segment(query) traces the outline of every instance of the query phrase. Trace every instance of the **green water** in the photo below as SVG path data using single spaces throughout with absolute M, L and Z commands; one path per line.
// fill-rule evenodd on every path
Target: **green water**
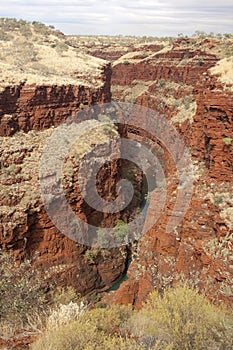
M 122 279 L 117 282 L 111 287 L 107 290 L 107 294 L 109 292 L 118 290 L 120 286 L 123 282 L 128 280 L 127 272 L 129 267 L 132 260 L 133 259 L 129 259 L 127 263 L 127 266 L 125 274 Z
M 112 291 L 114 291 L 118 290 L 120 286 L 123 282 L 128 280 L 127 272 L 131 262 L 132 262 L 132 259 L 129 259 L 127 263 L 127 265 L 125 273 L 122 279 L 121 279 L 117 282 L 111 287 L 106 291 L 108 293 Z M 146 219 L 146 216 L 149 205 L 149 200 L 145 201 L 144 201 L 141 210 L 142 208 L 142 213 L 145 219 Z

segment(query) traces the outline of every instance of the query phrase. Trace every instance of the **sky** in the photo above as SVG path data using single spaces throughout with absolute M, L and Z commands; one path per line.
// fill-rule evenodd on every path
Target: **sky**
M 6 1 L 0 0 L 0 17 L 21 18 L 30 21 L 39 21 L 49 25 L 54 25 L 56 29 L 59 29 L 66 34 L 107 35 L 168 36 L 176 36 L 180 33 L 191 35 L 197 30 L 218 33 L 233 33 L 233 0 L 122 0 L 13 0 Z

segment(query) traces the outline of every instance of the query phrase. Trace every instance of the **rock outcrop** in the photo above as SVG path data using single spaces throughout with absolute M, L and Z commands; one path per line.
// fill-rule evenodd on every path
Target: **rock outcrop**
M 0 136 L 10 136 L 18 131 L 43 130 L 53 126 L 55 127 L 59 125 L 69 117 L 74 115 L 80 110 L 80 106 L 90 106 L 96 103 L 106 103 L 110 101 L 111 97 L 110 89 L 111 71 L 110 65 L 106 63 L 100 72 L 100 78 L 102 82 L 98 88 L 78 84 L 76 85 L 29 85 L 22 83 L 18 85 L 5 87 L 0 93 L 0 114 L 1 118 L 0 125 Z

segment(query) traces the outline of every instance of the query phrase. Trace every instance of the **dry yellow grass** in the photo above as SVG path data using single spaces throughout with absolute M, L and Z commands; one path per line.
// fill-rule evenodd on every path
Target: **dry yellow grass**
M 132 84 L 134 86 L 128 87 L 123 87 L 119 85 L 113 85 L 112 87 L 112 91 L 113 95 L 118 92 L 121 92 L 121 97 L 125 102 L 129 102 L 130 103 L 135 102 L 136 98 L 138 97 L 147 91 L 150 85 L 151 85 L 155 82 L 152 81 L 146 82 L 138 80 L 139 81 L 135 80 Z
M 126 53 L 126 54 L 122 56 L 117 60 L 113 63 L 113 66 L 117 66 L 115 65 L 126 62 L 133 63 L 137 63 L 151 59 L 155 57 L 159 54 L 168 52 L 168 51 L 172 50 L 172 45 L 169 44 L 169 42 L 153 42 L 155 43 L 150 43 L 153 44 L 162 45 L 164 46 L 160 51 L 154 52 L 147 49 L 145 51 L 146 45 L 144 44 L 138 45 L 138 51 Z M 138 58 L 140 56 L 143 58 Z
M 210 73 L 213 75 L 218 75 L 218 79 L 224 84 L 233 84 L 233 55 L 232 57 L 221 59 L 214 67 L 210 69 Z
M 184 105 L 181 105 L 178 110 L 178 113 L 170 120 L 174 123 L 177 123 L 182 124 L 184 121 L 189 120 L 191 124 L 193 121 L 193 116 L 195 115 L 197 106 L 196 102 L 195 101 L 191 103 L 190 104 L 186 109 Z
M 233 201 L 232 192 L 230 188 L 229 187 L 228 192 L 223 186 L 219 186 L 218 191 L 209 191 L 207 195 L 206 196 L 211 202 L 213 204 L 219 208 L 219 212 L 220 216 L 225 223 L 228 228 L 231 229 L 233 228 Z
M 103 60 L 86 54 L 85 53 L 66 44 L 66 40 L 65 36 L 57 35 L 51 31 L 47 33 L 38 33 L 35 29 L 33 25 L 28 23 L 23 25 L 24 30 L 30 31 L 30 35 L 27 37 L 22 29 L 15 29 L 10 32 L 2 32 L 9 36 L 4 40 L 0 40 L 0 90 L 8 85 L 12 85 L 23 82 L 27 82 L 27 84 L 46 84 L 50 85 L 55 84 L 68 84 L 98 86 L 102 84 L 101 78 L 101 73 L 107 62 Z

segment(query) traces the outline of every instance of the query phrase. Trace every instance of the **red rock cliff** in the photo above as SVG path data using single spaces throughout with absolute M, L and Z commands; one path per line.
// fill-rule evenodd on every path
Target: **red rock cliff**
M 56 280 L 61 284 L 72 284 L 82 295 L 108 288 L 115 281 L 121 277 L 125 269 L 127 254 L 126 248 L 109 250 L 104 254 L 98 253 L 94 261 L 90 261 L 85 257 L 86 247 L 71 240 L 60 233 L 51 221 L 46 212 L 41 201 L 38 183 L 38 168 L 41 152 L 46 141 L 51 132 L 50 127 L 60 125 L 66 118 L 76 114 L 80 108 L 80 104 L 87 105 L 99 104 L 109 102 L 111 98 L 110 86 L 111 72 L 111 66 L 106 63 L 99 78 L 103 82 L 96 87 L 65 85 L 41 86 L 21 84 L 7 87 L 0 93 L 0 124 L 1 146 L 0 150 L 1 164 L 1 170 L 0 174 L 1 186 L 0 201 L 1 205 L 0 244 L 1 249 L 8 251 L 12 250 L 14 254 L 19 260 L 38 257 L 36 261 L 37 266 L 43 270 L 48 279 Z M 69 190 L 71 204 L 76 213 L 84 220 L 99 223 L 103 220 L 111 223 L 111 217 L 97 217 L 97 211 L 85 209 L 79 192 L 75 189 L 77 177 L 69 178 L 70 185 Z M 100 177 L 100 182 L 105 184 L 101 189 L 103 194 L 110 192 L 119 175 L 117 163 L 111 165 L 110 178 L 106 179 L 105 171 Z M 114 151 L 114 144 L 112 144 L 112 151 Z
M 227 88 L 207 73 L 208 68 L 215 64 L 218 59 L 213 55 L 206 55 L 202 52 L 191 53 L 178 50 L 174 52 L 169 51 L 161 55 L 155 55 L 151 62 L 132 62 L 115 64 L 113 72 L 113 84 L 121 85 L 122 89 L 114 90 L 113 98 L 121 99 L 121 92 L 124 86 L 133 88 L 138 80 L 151 81 L 150 85 L 136 98 L 136 102 L 159 112 L 167 118 L 172 120 L 183 139 L 191 151 L 193 164 L 196 170 L 192 198 L 188 209 L 182 222 L 170 233 L 166 233 L 166 225 L 173 214 L 174 200 L 179 190 L 174 179 L 175 169 L 169 161 L 169 155 L 165 154 L 164 159 L 167 182 L 167 199 L 165 209 L 157 222 L 139 241 L 138 252 L 130 266 L 128 273 L 129 280 L 123 283 L 118 291 L 105 295 L 105 300 L 118 303 L 131 303 L 139 308 L 153 288 L 157 288 L 161 291 L 168 286 L 173 285 L 180 281 L 188 281 L 193 286 L 197 287 L 206 292 L 211 301 L 217 302 L 224 300 L 232 305 L 233 299 L 233 286 L 232 282 L 233 270 L 232 258 L 233 246 L 232 234 L 233 206 L 232 197 L 233 165 L 233 105 L 231 87 Z M 196 107 L 192 112 L 192 117 L 188 118 L 189 106 L 185 107 L 186 115 L 183 119 L 176 118 L 177 111 L 175 105 L 182 96 L 189 96 L 190 103 L 195 103 Z M 152 192 L 150 204 L 147 214 L 147 222 L 153 221 L 158 201 L 157 194 Z M 178 64 L 179 60 L 187 58 L 189 54 L 196 59 L 190 63 Z M 199 61 L 198 56 L 204 58 Z M 192 89 L 187 88 L 188 84 Z
M 107 63 L 103 68 L 100 78 L 101 84 L 97 87 L 90 87 L 82 85 L 58 85 L 46 86 L 28 85 L 24 83 L 14 86 L 5 87 L 0 94 L 0 136 L 9 136 L 20 130 L 26 131 L 33 130 L 43 130 L 52 126 L 56 126 L 60 124 L 69 117 L 75 114 L 79 109 L 80 104 L 89 106 L 96 103 L 105 103 L 110 102 L 111 98 L 110 86 L 111 76 L 111 67 Z

